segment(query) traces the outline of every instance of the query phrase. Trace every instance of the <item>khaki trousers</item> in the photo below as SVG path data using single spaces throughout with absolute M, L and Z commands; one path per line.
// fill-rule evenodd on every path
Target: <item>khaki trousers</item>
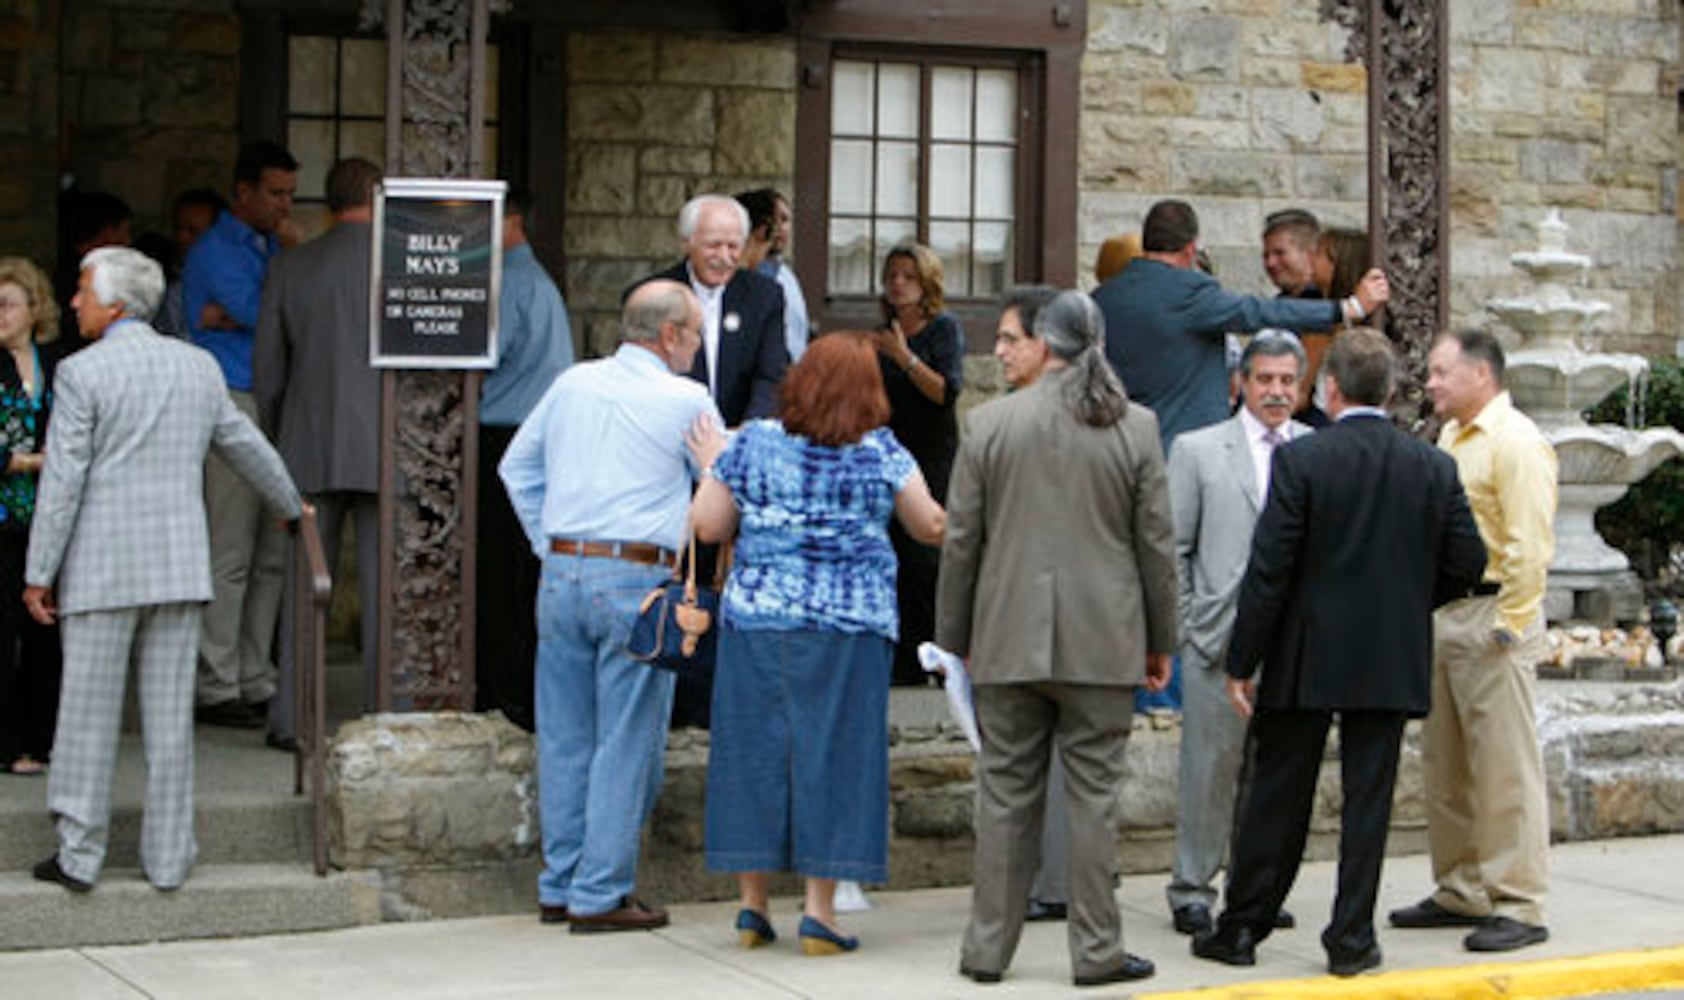
M 1514 645 L 1504 649 L 1494 641 L 1496 597 L 1471 597 L 1448 604 L 1435 613 L 1432 707 L 1421 732 L 1429 845 L 1438 904 L 1454 912 L 1477 917 L 1501 915 L 1532 925 L 1544 925 L 1543 901 L 1547 891 L 1549 823 L 1544 772 L 1534 713 L 1535 666 L 1543 647 L 1543 622 L 1537 620 Z
M 276 518 L 265 509 L 261 496 L 213 451 L 205 460 L 204 487 L 212 571 L 213 599 L 204 612 L 200 634 L 196 701 L 202 705 L 238 700 L 256 704 L 267 700 L 276 692 L 278 672 L 274 659 L 276 630 L 285 583 L 286 537 Z M 230 390 L 230 397 L 241 412 L 256 422 L 255 404 L 250 393 Z
M 1125 961 L 1120 916 L 1111 881 L 1117 843 L 1114 809 L 1123 775 L 1123 760 L 1132 721 L 1134 688 L 1050 683 L 977 685 L 975 703 L 983 744 L 977 762 L 976 857 L 970 920 L 963 940 L 961 961 L 969 969 L 999 973 L 1009 967 L 1021 935 L 1030 886 L 1038 866 L 1049 759 L 1056 752 L 1065 773 L 1069 902 L 1068 945 L 1074 976 L 1099 975 L 1116 969 Z

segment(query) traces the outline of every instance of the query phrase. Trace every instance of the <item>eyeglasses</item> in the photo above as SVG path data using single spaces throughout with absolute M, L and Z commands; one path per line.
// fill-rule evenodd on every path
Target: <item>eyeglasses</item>
M 26 310 L 30 308 L 29 300 L 23 299 L 0 297 L 0 311 L 21 310 Z

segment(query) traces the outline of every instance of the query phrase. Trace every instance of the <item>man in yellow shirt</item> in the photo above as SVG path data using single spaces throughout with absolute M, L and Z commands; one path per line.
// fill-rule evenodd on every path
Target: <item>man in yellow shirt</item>
M 1474 926 L 1463 944 L 1469 951 L 1506 951 L 1547 941 L 1542 902 L 1547 890 L 1548 812 L 1544 774 L 1534 715 L 1535 665 L 1543 653 L 1542 598 L 1554 547 L 1553 521 L 1557 498 L 1557 461 L 1553 450 L 1531 419 L 1516 409 L 1503 385 L 1504 354 L 1495 337 L 1481 330 L 1442 334 L 1429 354 L 1428 390 L 1437 412 L 1447 419 L 1438 443 L 1454 458 L 1489 557 L 1482 584 L 1436 611 L 1432 707 L 1422 734 L 1428 836 L 1436 891 L 1421 902 L 1389 914 L 1397 928 Z

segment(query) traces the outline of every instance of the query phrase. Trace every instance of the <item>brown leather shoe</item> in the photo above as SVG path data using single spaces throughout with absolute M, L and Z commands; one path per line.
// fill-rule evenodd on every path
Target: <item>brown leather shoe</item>
M 568 921 L 569 917 L 567 905 L 555 905 L 539 903 L 540 922 L 545 924 L 564 923 Z
M 590 915 L 569 913 L 570 932 L 576 934 L 642 930 L 650 930 L 665 926 L 669 923 L 668 912 L 663 908 L 643 903 L 631 896 L 623 897 L 620 908 L 599 914 Z

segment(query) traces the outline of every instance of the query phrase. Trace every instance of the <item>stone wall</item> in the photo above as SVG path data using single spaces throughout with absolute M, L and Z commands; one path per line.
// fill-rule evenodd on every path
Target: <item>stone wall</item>
M 1507 263 L 1509 253 L 1536 245 L 1534 227 L 1548 205 L 1561 205 L 1574 234 L 1575 249 L 1596 258 L 1590 294 L 1613 303 L 1604 347 L 1670 353 L 1679 331 L 1677 89 L 1680 27 L 1677 4 L 1570 0 L 1540 5 L 1514 0 L 1451 0 L 1452 311 L 1455 323 L 1489 324 L 1482 301 L 1518 290 L 1522 278 Z M 1193 6 L 1177 0 L 1093 0 L 1083 74 L 1080 253 L 1088 263 L 1105 236 L 1137 227 L 1149 203 L 1166 196 L 1187 198 L 1198 210 L 1219 277 L 1236 290 L 1269 291 L 1258 257 L 1262 217 L 1271 209 L 1298 204 L 1337 224 L 1366 225 L 1366 73 L 1343 59 L 1347 31 L 1318 17 L 1318 5 L 1300 0 Z
M 82 0 L 64 4 L 65 25 L 60 84 L 66 124 L 64 169 L 75 175 L 82 189 L 108 191 L 126 200 L 135 214 L 135 234 L 151 229 L 165 231 L 171 201 L 178 192 L 196 186 L 225 191 L 238 145 L 240 22 L 231 0 Z
M 56 71 L 58 55 L 58 0 L 12 0 L 0 4 L 0 254 L 27 256 L 51 273 L 55 252 L 57 143 L 59 106 Z
M 1092 0 L 1083 68 L 1079 168 L 1079 260 L 1084 280 L 1091 284 L 1091 263 L 1105 237 L 1138 229 L 1147 208 L 1160 197 L 1184 197 L 1199 211 L 1203 240 L 1224 283 L 1237 291 L 1272 291 L 1260 266 L 1260 234 L 1266 213 L 1285 206 L 1307 207 L 1327 224 L 1366 226 L 1366 72 L 1342 61 L 1347 32 L 1317 18 L 1317 5 L 1303 0 L 1263 0 L 1239 4 L 1190 4 L 1173 0 Z
M 681 255 L 675 228 L 679 208 L 692 195 L 709 192 L 729 194 L 767 184 L 788 191 L 794 170 L 795 54 L 793 39 L 645 31 L 580 31 L 571 37 L 568 50 L 567 277 L 564 295 L 582 333 L 584 357 L 610 353 L 617 339 L 620 296 L 630 283 L 672 263 Z
M 1452 0 L 1452 211 L 1453 311 L 1458 321 L 1487 323 L 1480 304 L 1493 296 L 1525 290 L 1526 278 L 1507 263 L 1512 252 L 1537 246 L 1535 227 L 1549 205 L 1561 206 L 1570 228 L 1570 249 L 1591 255 L 1596 261 L 1583 296 L 1611 302 L 1615 311 L 1603 325 L 1605 348 L 1671 354 L 1679 333 L 1679 274 L 1677 252 L 1679 9 L 1675 3 L 1574 0 L 1537 4 L 1509 0 Z

